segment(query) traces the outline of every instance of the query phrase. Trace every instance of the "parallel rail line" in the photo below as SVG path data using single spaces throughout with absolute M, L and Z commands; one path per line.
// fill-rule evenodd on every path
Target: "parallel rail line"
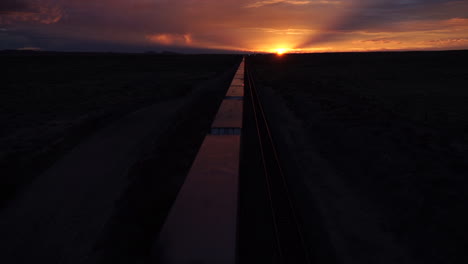
M 256 85 L 248 64 L 246 62 L 245 80 L 253 106 L 253 113 L 256 125 L 257 134 L 260 147 L 260 151 L 267 192 L 273 225 L 276 248 L 280 263 L 311 263 L 311 258 L 307 249 L 302 230 L 297 217 L 292 199 L 284 173 L 280 163 L 278 152 L 275 146 L 270 128 L 261 102 L 259 98 Z

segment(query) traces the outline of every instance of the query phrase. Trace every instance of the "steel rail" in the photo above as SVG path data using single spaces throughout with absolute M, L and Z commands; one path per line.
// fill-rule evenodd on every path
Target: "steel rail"
M 249 85 L 249 90 L 253 107 L 252 106 L 253 111 L 257 134 L 260 146 L 260 150 L 263 170 L 264 172 L 266 182 L 267 192 L 272 217 L 273 227 L 274 225 L 275 240 L 280 258 L 282 258 L 281 243 L 279 238 L 279 234 L 277 220 L 276 215 L 273 204 L 272 191 L 272 186 L 270 178 L 268 173 L 264 151 L 262 138 L 259 125 L 260 121 L 258 120 L 257 111 L 255 106 L 256 102 L 252 87 L 253 87 L 253 83 L 250 75 L 246 65 L 245 76 Z
M 250 69 L 250 65 L 246 64 L 245 76 L 248 83 L 252 102 L 258 138 L 261 150 L 260 150 L 268 193 L 274 228 L 274 233 L 280 259 L 284 262 L 288 256 L 286 256 L 285 247 L 292 246 L 282 242 L 282 237 L 281 232 L 288 232 L 292 230 L 281 230 L 288 227 L 287 221 L 290 221 L 286 218 L 291 218 L 293 232 L 298 236 L 293 238 L 300 248 L 303 255 L 302 259 L 304 263 L 311 263 L 311 258 L 307 249 L 301 226 L 300 226 L 285 176 L 279 159 L 279 155 L 274 143 L 271 131 L 265 113 L 264 108 L 259 98 L 256 85 Z M 273 177 L 275 176 L 268 168 L 265 148 L 267 143 L 271 149 L 274 166 L 277 170 L 280 182 L 275 185 Z M 265 129 L 266 140 L 262 140 L 261 126 Z M 286 200 L 286 208 L 280 203 Z M 293 241 L 284 241 L 288 243 Z M 274 186 L 277 190 L 275 193 Z M 283 197 L 275 197 L 279 195 Z M 283 215 L 280 214 L 283 210 Z M 287 212 L 291 213 L 289 216 Z M 285 217 L 285 219 L 280 218 Z M 282 222 L 278 220 L 283 220 Z

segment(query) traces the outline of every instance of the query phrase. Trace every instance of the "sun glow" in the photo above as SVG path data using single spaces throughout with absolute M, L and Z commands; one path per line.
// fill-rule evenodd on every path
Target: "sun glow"
M 286 53 L 287 51 L 287 50 L 283 48 L 279 48 L 274 51 L 278 54 L 276 55 L 282 55 Z

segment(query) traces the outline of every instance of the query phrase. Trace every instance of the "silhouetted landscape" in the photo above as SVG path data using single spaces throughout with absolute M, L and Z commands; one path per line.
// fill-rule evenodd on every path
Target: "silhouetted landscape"
M 458 0 L 205 0 L 112 0 L 90 1 L 50 0 L 0 0 L 0 264 L 151 264 L 259 264 L 427 264 L 468 263 L 468 237 L 466 209 L 468 205 L 468 1 Z
M 290 170 L 288 174 L 299 204 L 303 202 L 304 225 L 311 239 L 318 233 L 310 223 L 316 216 L 305 201 L 315 202 L 322 213 L 324 226 L 330 226 L 328 233 L 331 243 L 342 248 L 341 255 L 345 263 L 455 263 L 468 261 L 465 246 L 468 232 L 464 224 L 468 220 L 464 211 L 468 201 L 466 190 L 468 170 L 468 71 L 468 51 L 452 51 L 448 52 L 353 53 L 333 54 L 290 54 L 286 56 L 255 56 L 251 62 L 265 99 L 270 101 L 270 116 L 276 125 L 277 137 L 283 157 Z
M 211 79 L 228 69 L 239 58 L 234 56 L 172 55 L 145 55 L 85 53 L 64 53 L 48 52 L 10 51 L 0 55 L 3 74 L 0 118 L 2 125 L 0 144 L 1 148 L 0 159 L 2 180 L 1 201 L 9 199 L 20 186 L 27 183 L 40 171 L 45 169 L 83 138 L 104 124 L 134 110 L 157 102 L 174 101 L 189 94 L 198 83 Z
M 243 108 L 244 125 L 241 135 L 238 243 L 238 263 L 257 263 L 267 259 L 280 260 L 275 252 L 265 185 L 261 179 L 262 167 L 254 168 L 259 143 L 251 139 L 258 132 L 254 122 L 251 91 L 256 87 L 278 154 L 308 254 L 312 263 L 463 263 L 468 261 L 465 246 L 468 242 L 465 211 L 468 201 L 466 190 L 468 170 L 468 51 L 439 51 L 435 52 L 391 52 L 292 54 L 252 54 L 244 56 L 250 78 L 245 77 L 246 104 Z M 26 263 L 45 261 L 52 263 L 155 263 L 154 244 L 187 176 L 205 136 L 210 133 L 213 120 L 242 59 L 242 55 L 189 55 L 166 53 L 129 54 L 7 51 L 0 53 L 0 65 L 3 70 L 0 92 L 0 238 L 0 263 Z

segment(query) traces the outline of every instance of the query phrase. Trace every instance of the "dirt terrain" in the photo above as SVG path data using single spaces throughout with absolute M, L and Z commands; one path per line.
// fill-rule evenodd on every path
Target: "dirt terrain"
M 468 125 L 468 69 L 467 64 L 468 52 L 446 52 L 325 54 L 270 56 L 253 56 L 249 58 L 267 109 L 288 174 L 312 252 L 320 261 L 324 261 L 316 251 L 318 225 L 328 233 L 328 241 L 322 242 L 331 244 L 338 263 L 458 263 L 467 261 L 466 249 L 462 246 L 467 243 L 466 215 L 464 211 L 468 201 L 466 192 L 468 169 L 468 140 L 467 135 Z

